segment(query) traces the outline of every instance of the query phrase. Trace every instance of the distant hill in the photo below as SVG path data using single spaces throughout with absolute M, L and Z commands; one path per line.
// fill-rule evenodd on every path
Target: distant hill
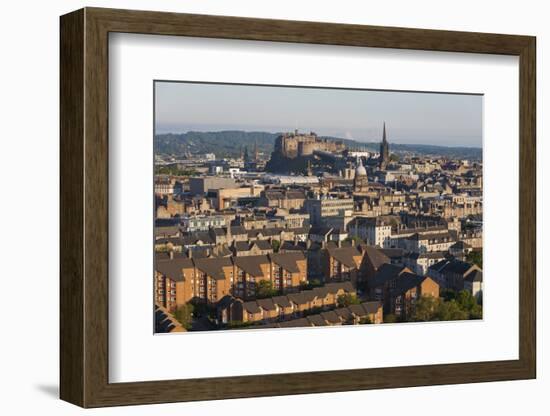
M 234 131 L 200 132 L 191 131 L 183 134 L 160 134 L 155 137 L 154 148 L 155 154 L 177 155 L 214 153 L 217 158 L 234 157 L 239 157 L 246 146 L 251 157 L 255 145 L 257 142 L 258 152 L 270 155 L 273 150 L 273 144 L 279 133 Z
M 228 131 L 204 132 L 192 131 L 180 134 L 160 134 L 155 137 L 154 148 L 155 154 L 181 156 L 187 154 L 195 154 L 214 153 L 217 158 L 234 157 L 239 157 L 241 150 L 247 147 L 249 154 L 252 154 L 255 143 L 257 143 L 258 151 L 269 156 L 273 150 L 274 141 L 280 133 L 258 132 L 249 132 L 236 130 Z M 398 144 L 390 142 L 390 151 L 402 154 L 406 153 L 422 155 L 436 155 L 453 158 L 482 160 L 482 149 L 469 147 L 452 147 L 418 144 Z M 379 151 L 379 142 L 360 142 L 352 140 L 333 137 L 326 137 L 330 140 L 340 140 L 352 149 L 366 149 L 372 151 Z

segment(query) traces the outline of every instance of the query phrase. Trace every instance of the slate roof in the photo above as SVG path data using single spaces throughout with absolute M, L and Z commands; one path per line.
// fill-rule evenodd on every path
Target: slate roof
M 435 252 L 422 253 L 418 253 L 412 252 L 405 256 L 411 259 L 416 260 L 423 258 L 436 259 L 444 259 L 446 255 L 442 252 L 433 251 Z
M 185 331 L 179 322 L 165 309 L 159 305 L 155 305 L 155 333 L 181 332 Z
M 265 255 L 257 255 L 253 256 L 234 257 L 233 260 L 238 267 L 245 272 L 250 275 L 256 277 L 264 277 L 264 275 L 260 265 L 263 264 L 269 263 L 269 258 Z
M 335 282 L 326 284 L 325 287 L 326 288 L 332 293 L 336 294 L 339 290 L 343 290 L 347 292 L 354 292 L 355 290 L 351 282 L 347 281 L 343 281 L 345 282 Z
M 379 308 L 382 306 L 380 302 L 376 301 L 371 301 L 369 302 L 363 302 L 361 305 L 366 312 L 370 314 L 374 314 L 378 312 Z
M 183 245 L 195 245 L 201 243 L 205 245 L 214 244 L 215 242 L 212 237 L 208 232 L 194 232 L 189 234 L 182 237 L 182 241 Z
M 268 298 L 264 299 L 257 299 L 256 301 L 259 306 L 263 309 L 269 311 L 276 310 L 276 307 L 272 299 Z
M 310 315 L 305 318 L 309 321 L 309 322 L 315 326 L 326 326 L 328 325 L 322 317 L 322 316 L 318 314 L 313 314 L 315 315 Z
M 170 226 L 159 226 L 155 227 L 154 234 L 155 232 L 155 236 L 164 236 L 173 235 L 179 232 L 179 226 L 177 225 L 172 225 Z
M 338 308 L 333 311 L 341 318 L 346 321 L 352 318 L 352 314 L 349 308 L 347 307 L 343 308 Z
M 378 270 L 369 284 L 370 287 L 377 287 L 382 285 L 389 281 L 398 277 L 402 273 L 409 269 L 405 268 L 407 267 L 390 264 L 389 263 L 381 266 L 379 270 Z
M 247 230 L 242 226 L 231 226 L 230 229 L 232 235 L 240 235 L 247 234 Z
M 278 305 L 283 308 L 287 308 L 292 306 L 287 296 L 276 296 L 272 298 L 273 303 L 277 304 Z
M 300 305 L 309 303 L 308 302 L 308 298 L 303 295 L 303 292 L 298 292 L 300 293 L 291 293 L 287 295 L 288 299 L 295 304 Z
M 227 267 L 232 265 L 231 259 L 228 257 L 213 257 L 207 258 L 193 259 L 195 266 L 201 271 L 212 277 L 217 280 L 225 280 L 225 275 L 223 271 L 223 267 Z
M 248 241 L 235 241 L 234 243 L 234 247 L 236 251 L 240 252 L 249 251 L 250 249 L 250 245 Z
M 223 228 L 214 228 L 210 231 L 216 236 L 222 237 L 226 235 L 226 230 Z
M 425 240 L 446 241 L 451 241 L 453 240 L 453 236 L 448 232 L 446 233 L 432 233 L 422 234 L 416 233 L 409 237 L 407 239 L 421 241 Z
M 254 242 L 254 244 L 261 250 L 272 250 L 272 245 L 266 240 L 259 240 Z
M 285 241 L 281 244 L 279 251 L 303 251 L 307 250 L 307 244 L 303 242 Z
M 249 313 L 256 314 L 261 312 L 261 310 L 257 302 L 255 301 L 249 301 L 243 303 L 243 309 Z
M 445 259 L 442 260 L 434 264 L 427 269 L 432 270 L 436 272 L 441 272 L 445 266 L 449 263 L 449 260 Z
M 296 235 L 307 235 L 309 232 L 310 231 L 309 227 L 296 227 L 294 228 L 289 228 L 288 231 L 292 232 Z
M 361 246 L 365 253 L 368 258 L 375 269 L 379 269 L 383 264 L 390 263 L 391 259 L 379 249 L 375 247 L 366 245 Z
M 412 273 L 408 273 L 399 279 L 398 278 L 395 288 L 391 290 L 393 294 L 402 294 L 413 288 L 418 286 L 424 281 L 429 278 L 425 276 L 420 276 Z
M 298 318 L 300 319 L 295 319 L 293 320 L 280 322 L 279 325 L 281 328 L 296 327 L 308 327 L 312 326 L 311 322 L 306 318 Z
M 463 241 L 457 241 L 457 242 L 450 247 L 450 248 L 457 249 L 469 249 L 473 247 L 467 243 Z
M 155 252 L 155 261 L 170 260 L 170 253 L 168 252 Z M 173 257 L 176 258 L 188 258 L 185 254 L 181 252 L 175 251 L 176 252 L 172 252 Z
M 364 317 L 368 315 L 367 311 L 364 309 L 362 305 L 358 304 L 356 305 L 349 305 L 348 308 L 352 314 L 357 316 L 361 318 L 362 317 Z
M 333 311 L 326 311 L 328 312 L 323 312 L 320 314 L 323 319 L 328 322 L 334 324 L 338 324 L 342 322 L 339 316 Z
M 177 246 L 181 246 L 182 244 L 182 239 L 178 237 L 161 237 L 163 238 L 158 238 L 155 242 L 155 244 L 166 244 L 170 243 L 173 245 Z
M 169 278 L 174 281 L 183 281 L 182 269 L 187 268 L 193 268 L 193 262 L 187 258 L 182 257 L 174 259 L 162 260 L 157 261 L 155 265 L 155 269 L 163 275 Z
M 465 280 L 472 283 L 475 282 L 482 282 L 483 280 L 483 275 L 482 271 L 475 269 L 474 269 L 467 274 L 464 279 Z
M 276 264 L 281 267 L 285 270 L 291 273 L 296 273 L 300 272 L 297 262 L 305 260 L 305 257 L 302 251 L 296 251 L 298 252 L 276 253 L 269 254 L 270 259 Z
M 349 246 L 351 247 L 331 248 L 327 249 L 330 256 L 334 258 L 339 262 L 350 268 L 357 268 L 358 266 L 354 260 L 354 256 L 361 256 L 361 254 L 355 246 Z
M 458 274 L 463 275 L 471 269 L 474 266 L 469 263 L 456 259 L 452 259 L 454 260 L 450 260 L 441 270 L 441 273 L 445 274 L 449 273 L 454 274 Z

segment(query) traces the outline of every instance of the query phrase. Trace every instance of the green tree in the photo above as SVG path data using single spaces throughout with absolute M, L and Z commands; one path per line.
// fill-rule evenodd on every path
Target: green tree
M 187 303 L 177 308 L 174 314 L 174 316 L 181 324 L 187 330 L 191 329 L 193 317 L 194 307 L 191 303 Z
M 339 295 L 337 299 L 337 303 L 338 307 L 345 307 L 356 304 L 360 304 L 361 303 L 357 296 L 352 294 L 342 294 L 344 295 Z
M 312 279 L 304 282 L 300 282 L 300 290 L 309 290 L 314 288 L 323 286 L 322 282 L 318 279 Z
M 278 295 L 278 291 L 273 288 L 272 282 L 265 280 L 261 280 L 255 284 L 255 288 L 256 298 L 267 298 L 271 297 L 276 296 Z
M 473 307 L 470 311 L 470 315 L 469 319 L 482 319 L 482 306 L 478 304 L 477 304 L 473 306 Z
M 436 314 L 435 320 L 445 321 L 460 320 L 467 320 L 469 317 L 469 312 L 461 308 L 460 304 L 456 300 L 452 300 L 448 302 L 441 302 Z
M 477 303 L 476 299 L 472 296 L 470 292 L 466 290 L 461 290 L 457 295 L 456 300 L 457 302 L 463 310 L 470 311 Z
M 368 316 L 361 318 L 359 322 L 359 324 L 371 324 L 373 323 L 370 318 L 371 317 Z
M 423 296 L 418 299 L 417 298 L 413 312 L 409 319 L 411 321 L 432 321 L 436 317 L 439 310 L 442 304 L 441 299 L 430 296 Z
M 271 244 L 274 252 L 277 253 L 279 251 L 281 243 L 277 240 L 273 240 Z
M 444 301 L 448 301 L 456 299 L 457 295 L 456 291 L 455 291 L 451 289 L 441 289 L 440 294 L 440 296 Z
M 460 306 L 462 310 L 463 310 L 469 314 L 469 319 L 482 319 L 482 307 L 479 301 L 469 292 L 465 290 L 461 290 L 457 295 L 457 302 Z
M 466 261 L 472 264 L 476 265 L 482 269 L 483 267 L 483 256 L 482 251 L 472 251 L 466 255 Z

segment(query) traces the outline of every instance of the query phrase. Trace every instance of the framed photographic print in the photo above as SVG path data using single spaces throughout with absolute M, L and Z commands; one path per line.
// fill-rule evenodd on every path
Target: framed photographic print
M 137 11 L 85 8 L 61 17 L 61 399 L 85 407 L 93 407 L 524 379 L 536 377 L 535 288 L 535 109 L 535 37 Z

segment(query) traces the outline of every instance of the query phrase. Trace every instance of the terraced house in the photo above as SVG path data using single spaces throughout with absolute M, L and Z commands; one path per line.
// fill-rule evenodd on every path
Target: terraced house
M 220 323 L 225 324 L 232 322 L 255 323 L 270 323 L 295 319 L 308 315 L 313 312 L 329 311 L 337 307 L 339 295 L 355 295 L 356 291 L 350 282 L 342 282 L 340 283 L 330 283 L 322 287 L 291 293 L 284 296 L 277 296 L 269 298 L 247 301 L 231 296 L 225 296 L 217 305 L 217 316 Z

